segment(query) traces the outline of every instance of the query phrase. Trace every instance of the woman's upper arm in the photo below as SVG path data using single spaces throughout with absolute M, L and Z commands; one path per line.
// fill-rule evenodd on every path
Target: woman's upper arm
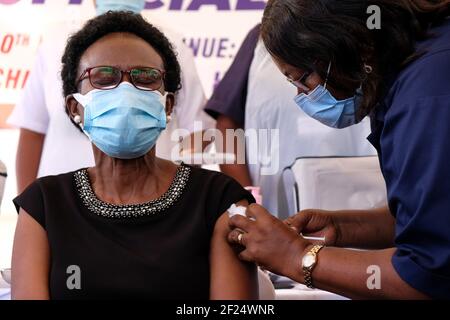
M 227 241 L 227 237 L 230 230 L 228 224 L 229 218 L 227 214 L 223 214 L 216 222 L 211 243 L 210 256 L 211 275 L 210 294 L 210 299 L 217 300 L 224 300 L 239 299 L 254 300 L 258 299 L 258 286 L 257 269 L 255 265 L 250 263 L 244 262 L 238 259 L 238 255 L 234 248 L 231 247 Z M 247 206 L 248 202 L 245 199 L 236 205 Z
M 37 221 L 21 208 L 19 214 L 15 233 L 12 258 L 12 299 L 49 299 L 49 282 L 50 254 L 49 245 L 46 231 Z

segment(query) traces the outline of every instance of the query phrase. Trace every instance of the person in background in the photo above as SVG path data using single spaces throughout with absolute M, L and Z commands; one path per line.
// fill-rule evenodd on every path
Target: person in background
M 289 212 L 280 212 L 289 206 L 279 204 L 278 186 L 281 181 L 283 169 L 293 164 L 298 157 L 343 156 L 362 156 L 375 155 L 376 151 L 366 139 L 370 132 L 370 124 L 367 118 L 363 123 L 353 127 L 341 130 L 330 128 L 313 120 L 295 104 L 291 96 L 295 95 L 296 89 L 278 70 L 266 49 L 260 36 L 260 25 L 256 25 L 248 34 L 231 66 L 205 107 L 205 111 L 217 120 L 216 126 L 222 133 L 224 138 L 223 142 L 226 152 L 237 153 L 238 140 L 236 139 L 234 148 L 226 145 L 226 130 L 232 129 L 259 130 L 272 130 L 266 132 L 269 138 L 270 132 L 277 130 L 280 140 L 270 139 L 258 135 L 257 149 L 252 141 L 246 142 L 246 164 L 221 164 L 221 171 L 237 180 L 243 186 L 258 186 L 261 190 L 263 207 L 278 216 L 289 216 Z M 293 146 L 292 141 L 296 142 Z
M 450 0 L 431 1 L 423 0 L 390 1 L 380 0 L 269 0 L 264 13 L 261 33 L 265 45 L 282 74 L 288 77 L 297 88 L 296 104 L 314 119 L 330 127 L 341 128 L 353 126 L 367 114 L 371 115 L 372 133 L 368 138 L 377 150 L 387 189 L 388 206 L 368 211 L 330 211 L 310 210 L 300 212 L 283 223 L 257 204 L 250 206 L 246 214 L 255 221 L 239 215 L 231 219 L 230 227 L 235 228 L 229 235 L 229 242 L 243 245 L 240 257 L 246 261 L 253 261 L 273 272 L 287 276 L 298 282 L 353 298 L 403 299 L 450 299 L 450 172 L 448 164 L 450 125 Z M 380 29 L 368 27 L 368 4 L 379 7 Z M 305 239 L 302 235 L 325 237 L 324 244 Z M 359 248 L 372 250 L 352 250 L 346 248 Z
M 61 92 L 60 70 L 61 66 L 60 62 L 67 38 L 79 25 L 62 24 L 53 27 L 47 35 L 39 49 L 35 63 L 21 99 L 8 119 L 8 123 L 21 129 L 16 159 L 16 171 L 18 191 L 21 192 L 28 185 L 38 177 L 66 172 L 93 165 L 94 160 L 89 141 L 81 132 L 66 122 L 63 98 L 54 92 Z M 182 69 L 182 87 L 178 94 L 178 103 L 167 129 L 158 141 L 157 154 L 166 159 L 170 159 L 172 149 L 178 142 L 171 139 L 172 132 L 178 128 L 186 129 L 193 134 L 194 128 L 194 121 L 201 121 L 205 129 L 215 126 L 214 121 L 202 110 L 206 100 L 201 82 L 198 76 L 192 52 L 182 41 L 182 37 L 165 27 L 161 27 L 174 44 Z M 96 0 L 97 15 L 110 10 L 128 10 L 139 14 L 144 7 L 145 1 L 141 0 Z
M 180 67 L 172 46 L 166 37 L 140 15 L 129 12 L 107 12 L 89 21 L 81 30 L 70 37 L 63 56 L 62 81 L 69 121 L 91 138 L 95 162 L 93 167 L 53 176 L 39 178 L 14 200 L 19 216 L 15 235 L 12 262 L 12 299 L 156 299 L 161 300 L 258 299 L 258 282 L 255 264 L 240 261 L 232 246 L 227 243 L 228 223 L 229 219 L 226 211 L 234 202 L 245 206 L 254 202 L 253 197 L 236 182 L 223 174 L 169 161 L 156 157 L 155 144 L 174 108 L 175 95 L 180 86 Z

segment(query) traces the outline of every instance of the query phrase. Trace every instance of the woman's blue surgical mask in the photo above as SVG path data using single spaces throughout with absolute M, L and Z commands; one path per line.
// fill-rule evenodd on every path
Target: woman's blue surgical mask
M 96 12 L 98 16 L 105 13 L 108 11 L 131 11 L 139 14 L 144 9 L 146 1 L 144 0 L 96 0 Z
M 326 87 L 331 67 L 331 62 L 330 62 L 327 73 L 326 80 L 324 86 L 319 85 L 308 94 L 302 93 L 295 97 L 295 102 L 306 114 L 327 126 L 340 129 L 348 127 L 358 123 L 356 116 L 356 111 L 362 97 L 362 92 L 361 88 L 357 89 L 355 96 L 344 100 L 337 100 Z
M 84 121 L 83 130 L 93 143 L 103 152 L 113 158 L 126 159 L 132 159 L 140 157 L 146 154 L 154 147 L 159 136 L 166 127 L 166 115 L 165 111 L 166 95 L 162 95 L 159 91 L 146 91 L 135 88 L 131 83 L 123 82 L 116 88 L 108 90 L 93 89 L 85 95 L 77 93 L 72 96 L 84 107 Z

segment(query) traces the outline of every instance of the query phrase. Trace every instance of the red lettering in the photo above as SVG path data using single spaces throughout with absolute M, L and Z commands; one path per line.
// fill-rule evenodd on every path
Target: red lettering
M 14 43 L 14 39 L 13 35 L 9 34 L 3 38 L 3 39 L 2 43 L 0 47 L 0 52 L 3 53 L 7 54 L 8 53 L 11 51 L 13 43 Z
M 23 35 L 22 41 L 22 45 L 25 46 L 29 46 L 30 38 L 28 34 L 24 34 L 26 35 Z
M 0 68 L 0 87 L 2 87 L 6 89 L 23 89 L 25 86 L 29 77 L 30 71 L 31 70 L 13 69 L 6 70 Z
M 20 77 L 21 73 L 21 70 L 16 70 L 15 74 L 13 76 L 13 71 L 11 68 L 8 72 L 6 79 L 6 83 L 5 87 L 8 88 L 10 88 L 10 83 L 12 80 L 13 84 L 12 88 L 15 89 L 17 88 L 18 81 Z
M 30 71 L 28 69 L 27 71 L 26 69 L 25 74 L 22 81 L 21 89 L 23 89 L 24 88 L 29 76 Z

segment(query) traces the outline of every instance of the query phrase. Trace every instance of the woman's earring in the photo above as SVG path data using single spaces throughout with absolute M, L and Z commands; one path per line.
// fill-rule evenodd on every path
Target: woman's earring
M 373 71 L 373 70 L 372 66 L 365 64 L 364 65 L 364 69 L 367 74 L 371 74 Z
M 169 123 L 171 122 L 172 118 L 172 116 L 171 115 L 167 115 L 166 122 Z
M 79 115 L 75 115 L 73 119 L 76 124 L 79 125 L 80 125 L 81 121 L 81 116 Z

